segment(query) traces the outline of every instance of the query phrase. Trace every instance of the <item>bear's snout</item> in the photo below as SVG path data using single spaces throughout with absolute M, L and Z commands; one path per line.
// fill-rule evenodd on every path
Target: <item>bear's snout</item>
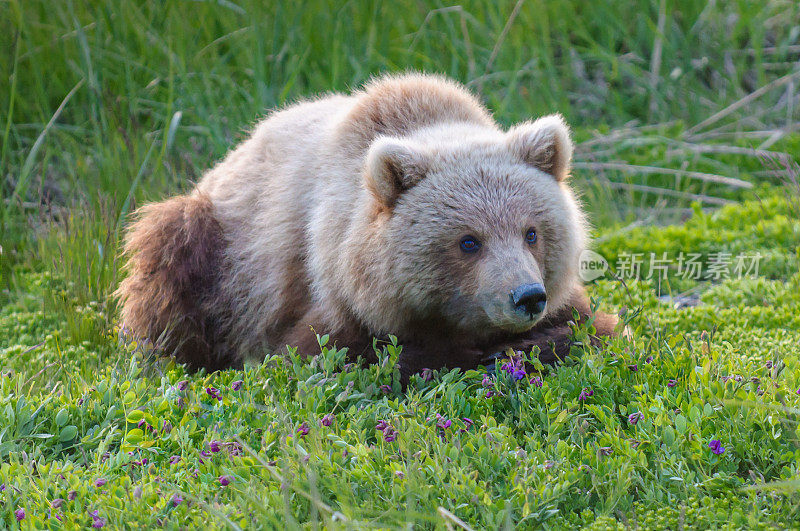
M 511 292 L 512 303 L 517 311 L 527 314 L 531 316 L 541 314 L 545 310 L 547 298 L 546 291 L 543 285 L 539 283 L 527 283 L 519 286 Z

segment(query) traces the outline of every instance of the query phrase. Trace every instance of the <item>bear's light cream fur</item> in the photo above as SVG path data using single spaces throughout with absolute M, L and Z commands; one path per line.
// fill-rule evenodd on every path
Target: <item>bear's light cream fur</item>
M 341 344 L 371 345 L 370 338 L 393 334 L 417 347 L 408 347 L 418 359 L 406 363 L 414 369 L 434 365 L 475 366 L 474 353 L 487 345 L 503 345 L 503 337 L 518 337 L 575 305 L 587 314 L 576 272 L 585 241 L 585 218 L 567 183 L 572 146 L 567 127 L 559 116 L 550 116 L 502 130 L 478 100 L 461 86 L 438 76 L 410 74 L 378 78 L 350 96 L 330 95 L 279 109 L 256 126 L 251 136 L 204 176 L 184 202 L 210 205 L 223 242 L 219 264 L 196 275 L 203 287 L 201 321 L 207 353 L 179 352 L 195 329 L 177 326 L 171 345 L 183 361 L 211 367 L 262 353 L 261 348 L 282 349 L 288 342 L 313 355 L 316 334 L 329 333 Z M 149 222 L 146 213 L 129 232 L 127 251 L 131 262 L 129 279 L 118 290 L 123 303 L 123 320 L 134 333 L 153 335 L 165 322 L 180 323 L 184 310 L 168 302 L 148 305 L 162 313 L 151 317 L 141 285 L 152 272 L 136 266 L 137 256 L 147 252 L 135 238 Z M 534 319 L 515 310 L 508 297 L 513 288 L 532 281 L 543 284 L 548 295 L 545 313 Z M 475 237 L 483 244 L 477 253 L 465 254 L 458 246 L 464 236 Z M 525 242 L 526 230 L 535 229 L 538 240 L 532 246 Z M 162 261 L 159 266 L 165 275 L 175 266 Z M 182 239 L 187 250 L 198 244 Z

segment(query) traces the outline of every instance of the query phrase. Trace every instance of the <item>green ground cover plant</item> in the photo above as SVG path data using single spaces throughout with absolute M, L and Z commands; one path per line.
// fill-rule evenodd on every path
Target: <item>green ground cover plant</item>
M 59 2 L 2 0 L 0 15 L 0 243 L 0 523 L 25 528 L 300 528 L 589 528 L 793 528 L 800 522 L 800 194 L 797 165 L 800 8 L 793 2 L 642 1 L 634 11 L 627 2 L 392 3 L 350 2 L 335 8 L 325 2 Z M 263 354 L 264 361 L 239 371 L 190 374 L 169 359 L 155 359 L 148 345 L 120 341 L 113 291 L 121 276 L 118 241 L 129 213 L 140 203 L 186 189 L 268 109 L 314 93 L 357 86 L 373 73 L 414 68 L 442 72 L 468 83 L 505 124 L 554 111 L 565 113 L 578 141 L 574 177 L 595 226 L 593 248 L 611 267 L 590 285 L 590 294 L 603 310 L 621 313 L 632 334 L 599 348 L 585 344 L 592 325 L 575 328 L 578 345 L 565 363 L 520 374 L 517 361 L 490 371 L 442 371 L 418 375 L 403 391 L 394 367 L 401 344 L 376 345 L 382 362 L 365 368 L 346 363 L 344 347 L 320 338 L 321 355 L 311 361 Z M 677 264 L 679 254 L 697 254 L 706 265 L 718 256 L 760 256 L 757 272 L 687 279 Z M 643 255 L 642 273 L 633 279 L 620 267 L 633 252 Z M 650 255 L 670 257 L 668 267 L 651 275 Z

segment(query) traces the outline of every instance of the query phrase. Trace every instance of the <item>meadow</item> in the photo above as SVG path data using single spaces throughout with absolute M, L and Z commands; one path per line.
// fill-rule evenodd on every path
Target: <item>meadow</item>
M 253 0 L 80 1 L 0 0 L 0 465 L 0 523 L 13 528 L 403 528 L 426 529 L 541 528 L 563 529 L 796 528 L 800 519 L 800 85 L 800 5 L 790 0 L 709 2 L 691 0 L 593 1 L 427 2 L 260 2 Z M 364 368 L 346 362 L 344 347 L 320 338 L 321 355 L 311 361 L 263 352 L 263 363 L 216 373 L 191 373 L 140 344 L 120 341 L 117 308 L 111 294 L 124 274 L 118 246 L 128 216 L 140 204 L 186 190 L 271 109 L 320 92 L 350 90 L 381 71 L 437 71 L 466 83 L 505 125 L 551 112 L 562 112 L 573 129 L 577 143 L 573 179 L 594 225 L 592 247 L 611 267 L 588 286 L 597 307 L 620 314 L 633 333 L 598 349 L 585 342 L 592 325 L 575 326 L 576 347 L 566 362 L 518 378 L 504 370 L 426 372 L 401 390 L 395 364 L 401 344 L 381 349 L 381 363 Z M 703 265 L 703 275 L 687 275 L 685 259 L 691 254 Z M 757 268 L 736 269 L 741 258 L 757 259 Z

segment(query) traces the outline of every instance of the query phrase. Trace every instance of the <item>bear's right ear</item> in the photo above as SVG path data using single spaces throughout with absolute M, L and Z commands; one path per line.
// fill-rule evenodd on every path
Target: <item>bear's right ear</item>
M 516 126 L 510 129 L 507 134 L 507 143 L 512 152 L 529 165 L 554 176 L 557 181 L 563 181 L 569 175 L 573 146 L 568 127 L 560 115 L 555 114 L 540 118 L 533 122 L 527 122 Z
M 366 157 L 366 186 L 375 197 L 383 204 L 389 208 L 393 207 L 399 196 L 406 190 L 412 187 L 424 177 L 427 170 L 426 158 L 421 147 L 402 139 L 384 137 L 380 137 L 373 142 Z

